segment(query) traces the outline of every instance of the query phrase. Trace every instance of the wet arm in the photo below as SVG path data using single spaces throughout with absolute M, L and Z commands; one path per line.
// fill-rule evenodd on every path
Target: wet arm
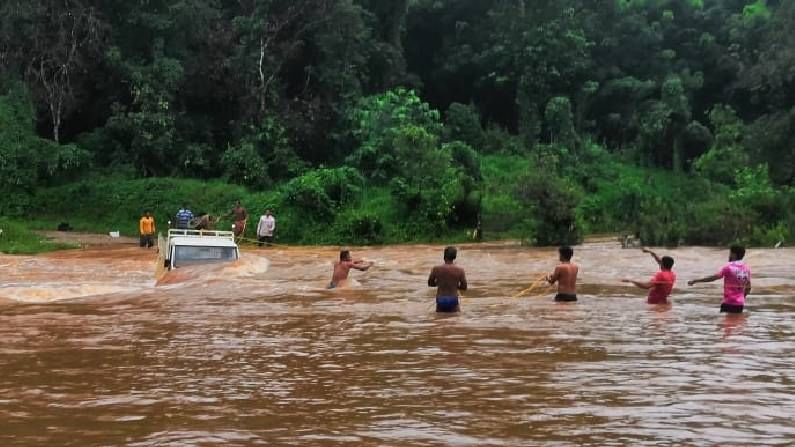
M 660 257 L 654 252 L 653 251 L 646 248 L 645 247 L 642 251 L 651 255 L 657 264 L 660 265 L 662 261 Z
M 465 273 L 462 273 L 460 280 L 459 279 L 458 289 L 462 291 L 466 291 L 468 287 L 467 279 L 466 278 Z
M 428 286 L 431 287 L 437 287 L 437 279 L 435 274 L 435 270 L 432 270 L 429 276 L 428 281 Z
M 711 282 L 718 281 L 716 280 L 723 278 L 719 275 L 713 275 L 706 277 L 689 281 L 688 283 L 689 285 L 693 285 L 697 283 Z
M 643 282 L 631 280 L 629 282 L 634 285 L 642 289 L 646 289 L 647 290 L 653 288 L 655 284 L 655 282 Z
M 746 297 L 750 294 L 752 289 L 751 282 L 750 280 L 749 280 L 745 287 L 744 293 Z
M 361 271 L 366 271 L 375 264 L 372 262 L 367 262 L 360 260 L 353 262 L 352 267 L 354 268 Z
M 555 284 L 559 279 L 560 275 L 560 270 L 556 267 L 552 274 L 548 275 L 547 274 L 546 281 L 551 284 Z

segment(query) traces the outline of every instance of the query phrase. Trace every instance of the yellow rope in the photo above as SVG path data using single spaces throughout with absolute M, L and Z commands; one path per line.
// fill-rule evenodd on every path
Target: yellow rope
M 236 238 L 237 242 L 238 241 L 248 242 L 254 244 L 261 244 L 279 247 L 289 248 L 289 246 L 280 244 L 264 242 L 261 242 L 258 240 L 247 238 L 241 237 Z
M 521 291 L 516 294 L 511 297 L 513 298 L 517 298 L 528 293 L 532 291 L 543 282 L 546 280 L 546 274 L 544 274 L 534 281 L 530 287 Z

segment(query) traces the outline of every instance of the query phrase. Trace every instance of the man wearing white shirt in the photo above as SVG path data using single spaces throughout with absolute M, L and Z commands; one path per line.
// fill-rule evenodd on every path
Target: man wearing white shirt
M 272 215 L 270 210 L 266 210 L 266 213 L 260 218 L 257 230 L 257 233 L 260 247 L 264 243 L 270 246 L 273 241 L 273 236 L 276 226 L 275 218 Z

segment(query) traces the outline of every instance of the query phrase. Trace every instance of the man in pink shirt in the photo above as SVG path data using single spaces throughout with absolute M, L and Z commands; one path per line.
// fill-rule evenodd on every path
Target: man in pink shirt
M 673 289 L 676 279 L 676 275 L 672 270 L 674 263 L 674 259 L 668 256 L 660 258 L 655 252 L 643 247 L 642 251 L 651 255 L 658 264 L 661 270 L 647 282 L 643 282 L 625 279 L 621 282 L 631 283 L 640 288 L 650 290 L 647 299 L 648 304 L 669 304 L 668 298 Z
M 738 245 L 734 245 L 730 249 L 729 263 L 724 266 L 717 274 L 704 278 L 688 281 L 688 285 L 692 286 L 693 284 L 703 282 L 712 282 L 722 278 L 724 279 L 724 297 L 721 306 L 721 312 L 732 313 L 742 313 L 744 308 L 745 300 L 751 289 L 751 270 L 743 261 L 745 254 L 745 248 Z

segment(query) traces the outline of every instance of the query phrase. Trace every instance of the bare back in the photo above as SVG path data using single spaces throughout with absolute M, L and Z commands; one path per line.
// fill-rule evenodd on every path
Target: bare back
M 374 264 L 371 262 L 366 262 L 359 260 L 340 260 L 333 263 L 333 273 L 331 283 L 336 285 L 348 279 L 349 273 L 351 269 L 354 269 L 362 271 L 366 271 Z
M 353 261 L 338 261 L 334 263 L 333 270 L 332 283 L 336 284 L 347 279 L 351 268 L 353 267 Z
M 576 284 L 578 272 L 578 265 L 571 263 L 565 262 L 558 265 L 550 277 L 550 282 L 554 284 L 556 281 L 558 284 L 558 293 L 565 294 L 576 294 Z
M 468 286 L 464 270 L 454 264 L 450 263 L 437 266 L 432 268 L 428 281 L 429 287 L 437 287 L 437 297 L 448 296 L 446 297 L 458 296 L 458 290 L 465 291 Z

